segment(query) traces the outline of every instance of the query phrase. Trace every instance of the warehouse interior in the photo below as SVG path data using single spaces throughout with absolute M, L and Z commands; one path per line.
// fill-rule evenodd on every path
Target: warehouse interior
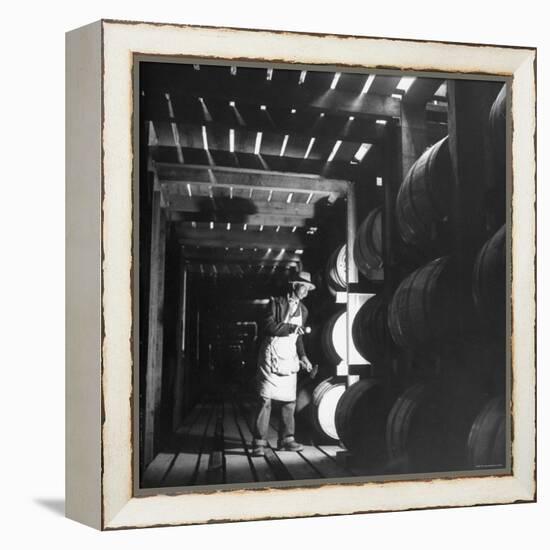
M 481 474 L 508 468 L 511 431 L 505 334 L 509 307 L 506 291 L 507 88 L 502 81 L 454 79 L 276 66 L 225 65 L 206 60 L 187 63 L 158 61 L 139 62 L 138 120 L 139 182 L 136 192 L 139 257 L 138 339 L 139 373 L 139 479 L 143 489 L 314 479 L 342 479 L 360 476 L 474 471 Z M 251 455 L 257 353 L 261 338 L 260 319 L 270 297 L 283 293 L 289 280 L 302 270 L 310 273 L 317 289 L 305 299 L 310 315 L 305 345 L 316 375 L 299 374 L 296 415 L 297 437 L 305 446 L 302 452 L 277 450 L 277 415 L 273 413 L 268 452 L 263 458 Z

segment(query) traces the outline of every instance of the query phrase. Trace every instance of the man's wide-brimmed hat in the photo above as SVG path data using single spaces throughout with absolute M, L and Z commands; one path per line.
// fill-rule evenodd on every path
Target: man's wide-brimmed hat
M 310 291 L 317 287 L 311 282 L 311 276 L 309 272 L 302 271 L 295 275 L 290 278 L 289 283 L 298 283 L 303 284 L 307 286 Z

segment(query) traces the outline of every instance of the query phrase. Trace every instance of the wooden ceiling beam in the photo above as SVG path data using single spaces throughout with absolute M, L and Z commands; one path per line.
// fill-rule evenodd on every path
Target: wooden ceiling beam
M 218 229 L 206 230 L 192 230 L 176 225 L 176 230 L 178 238 L 180 244 L 186 246 L 195 246 L 217 248 L 256 248 L 265 250 L 270 249 L 279 251 L 283 249 L 288 250 L 304 249 L 305 245 L 310 246 L 315 244 L 315 239 L 308 235 L 303 235 L 297 232 L 292 233 L 287 231 L 283 232 L 265 231 L 257 231 L 255 232 L 238 230 L 222 230 Z
M 196 269 L 194 266 L 203 265 L 203 272 L 206 272 L 214 274 L 223 274 L 229 272 L 234 272 L 257 274 L 263 271 L 267 273 L 275 268 L 275 270 L 291 270 L 296 271 L 298 268 L 296 263 L 290 262 L 266 262 L 254 264 L 224 262 L 222 258 L 221 260 L 207 262 L 203 261 L 197 262 L 190 262 L 186 264 L 190 271 Z M 260 271 L 260 266 L 264 266 L 264 270 Z M 200 273 L 200 268 L 198 270 Z
M 258 153 L 262 155 L 280 156 L 284 142 L 284 156 L 290 158 L 303 159 L 310 143 L 314 140 L 314 145 L 308 152 L 308 159 L 327 162 L 333 148 L 338 138 L 337 132 L 331 135 L 319 137 L 309 136 L 302 134 L 285 134 L 271 130 L 262 131 L 261 146 Z M 202 126 L 186 123 L 179 124 L 155 121 L 155 127 L 158 131 L 157 145 L 173 147 L 178 145 L 183 148 L 203 148 L 204 144 Z M 221 125 L 205 125 L 205 133 L 208 143 L 209 152 L 217 151 L 230 152 L 229 128 Z M 234 128 L 233 153 L 238 154 L 256 154 L 255 148 L 257 132 L 245 127 Z M 340 138 L 341 145 L 346 146 L 350 149 L 352 155 L 343 156 L 344 147 L 338 149 L 333 160 L 337 162 L 350 162 L 362 143 L 374 143 L 366 136 L 356 136 L 356 141 Z M 173 126 L 176 127 L 177 143 L 174 137 Z M 347 122 L 350 127 L 356 124 L 355 120 Z M 376 124 L 380 128 L 384 127 L 380 124 Z
M 209 100 L 223 101 L 229 103 L 252 105 L 267 105 L 278 108 L 314 111 L 366 118 L 387 118 L 400 116 L 399 100 L 390 96 L 373 93 L 360 94 L 337 90 L 320 91 L 297 88 L 292 90 L 283 90 L 279 88 L 266 86 L 260 86 L 255 89 L 244 82 L 236 80 L 221 84 L 212 79 L 201 87 L 189 81 L 180 86 L 173 82 L 168 82 L 164 85 L 160 84 L 153 84 L 145 93 L 154 101 L 162 101 L 167 93 L 173 103 L 189 97 L 198 99 L 202 98 L 207 109 Z
M 257 201 L 253 200 L 221 198 L 211 199 L 207 197 L 189 197 L 170 194 L 167 198 L 167 208 L 175 212 L 185 212 L 197 214 L 204 214 L 207 219 L 201 221 L 216 221 L 212 216 L 223 214 L 233 219 L 226 219 L 238 223 L 252 223 L 245 220 L 248 216 L 259 215 L 296 217 L 302 219 L 314 219 L 316 212 L 316 204 Z
M 189 108 L 182 112 L 177 111 L 172 118 L 165 109 L 156 102 L 151 102 L 143 113 L 144 120 L 152 121 L 153 125 L 174 123 L 181 127 L 190 124 L 199 127 L 204 125 L 209 133 L 229 132 L 229 128 L 233 128 L 237 132 L 244 130 L 254 133 L 258 132 L 279 134 L 280 136 L 289 135 L 296 135 L 334 140 L 376 143 L 383 140 L 385 133 L 385 127 L 373 119 L 358 119 L 351 123 L 348 115 L 330 114 L 321 117 L 320 113 L 304 111 L 291 114 L 288 109 L 276 108 L 268 108 L 265 112 L 259 110 L 259 106 L 244 106 L 239 109 L 234 109 L 226 102 L 219 102 L 214 121 L 205 121 L 202 110 Z M 234 113 L 239 112 L 239 119 Z
M 226 250 L 223 248 L 213 248 L 189 246 L 182 247 L 182 257 L 184 261 L 210 263 L 238 263 L 258 265 L 271 265 L 274 263 L 287 263 L 296 265 L 302 262 L 302 256 L 294 252 L 294 250 L 288 250 L 281 254 L 279 250 L 275 253 L 266 254 L 266 251 L 262 249 L 247 249 L 243 251 L 233 248 Z M 275 256 L 278 258 L 276 261 Z
M 276 190 L 292 192 L 306 192 L 326 194 L 326 193 L 342 195 L 347 194 L 348 182 L 341 180 L 324 178 L 316 175 L 229 167 L 181 164 L 156 162 L 155 165 L 160 183 L 177 182 L 210 185 L 216 184 L 217 186 L 243 188 L 266 188 L 272 190 Z
M 195 222 L 199 223 L 207 221 L 212 221 L 222 223 L 228 222 L 235 223 L 246 224 L 250 226 L 281 227 L 294 227 L 301 228 L 313 225 L 314 218 L 306 218 L 297 216 L 285 215 L 261 214 L 246 214 L 241 216 L 229 213 L 224 210 L 220 210 L 207 216 L 201 216 L 195 217 L 181 211 L 172 211 L 168 210 L 168 220 L 174 222 L 184 222 L 186 223 Z
M 177 147 L 156 147 L 150 148 L 152 158 L 157 162 L 178 163 L 180 151 L 185 163 L 200 164 L 208 167 L 212 165 L 228 166 L 283 171 L 307 173 L 314 175 L 320 175 L 324 177 L 359 182 L 365 178 L 365 174 L 380 175 L 376 173 L 381 168 L 381 149 L 374 144 L 361 163 L 355 164 L 344 162 L 328 162 L 309 159 L 239 153 L 231 153 L 227 151 L 210 151 L 208 155 L 203 149 L 180 148 L 179 152 Z

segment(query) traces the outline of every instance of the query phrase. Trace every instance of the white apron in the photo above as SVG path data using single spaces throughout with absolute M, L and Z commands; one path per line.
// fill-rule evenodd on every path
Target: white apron
M 259 394 L 263 397 L 281 401 L 294 401 L 296 397 L 297 372 L 300 370 L 299 359 L 297 352 L 296 342 L 299 335 L 295 333 L 287 336 L 279 337 L 274 336 L 265 338 L 259 351 L 258 370 L 258 378 Z M 302 316 L 300 307 L 298 305 L 298 316 L 288 317 L 284 322 L 302 327 Z

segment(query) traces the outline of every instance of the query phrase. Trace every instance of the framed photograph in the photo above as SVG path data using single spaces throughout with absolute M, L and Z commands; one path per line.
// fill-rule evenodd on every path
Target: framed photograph
M 101 21 L 67 33 L 67 515 L 99 530 L 534 501 L 536 496 L 535 399 L 535 225 L 536 49 L 529 48 L 110 21 Z

